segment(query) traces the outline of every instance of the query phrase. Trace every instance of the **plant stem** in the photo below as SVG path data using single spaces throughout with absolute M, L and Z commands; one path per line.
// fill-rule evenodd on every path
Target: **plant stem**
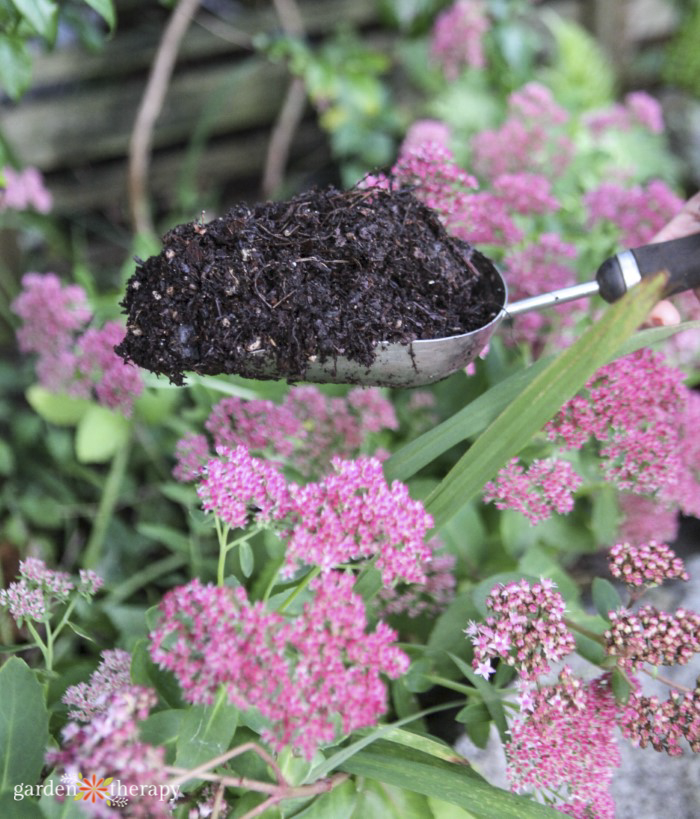
M 604 641 L 602 636 L 578 624 L 574 621 L 564 617 L 565 624 L 570 628 L 578 632 L 582 635 L 604 646 Z
M 224 585 L 225 569 L 225 564 L 227 553 L 240 544 L 250 539 L 261 530 L 257 527 L 229 543 L 225 542 L 231 527 L 224 525 L 222 529 L 220 519 L 215 518 L 217 533 L 219 541 L 219 557 L 217 573 L 217 583 L 220 587 Z
M 37 647 L 41 650 L 48 671 L 51 671 L 52 659 L 52 655 L 49 654 L 47 646 L 42 639 L 38 632 L 30 621 L 26 621 L 27 628 L 34 639 Z
M 278 609 L 279 613 L 285 611 L 288 607 L 296 598 L 308 585 L 315 577 L 319 575 L 321 570 L 319 566 L 316 566 L 308 572 L 306 576 L 301 580 L 299 584 L 291 593 Z
M 128 441 L 118 449 L 113 458 L 105 481 L 100 501 L 93 525 L 82 560 L 82 567 L 86 569 L 95 569 L 100 562 L 104 539 L 119 496 L 119 491 L 125 474 L 128 461 L 130 446 Z
M 424 679 L 428 680 L 434 684 L 450 689 L 463 694 L 469 697 L 474 696 L 481 698 L 481 695 L 477 689 L 472 687 L 466 686 L 438 675 L 423 675 Z

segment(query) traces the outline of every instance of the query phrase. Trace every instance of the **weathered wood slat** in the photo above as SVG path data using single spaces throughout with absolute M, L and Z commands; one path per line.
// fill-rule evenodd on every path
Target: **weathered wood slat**
M 62 172 L 51 177 L 50 187 L 54 198 L 54 212 L 70 214 L 87 212 L 95 207 L 96 201 L 108 201 L 110 212 L 125 214 L 127 209 L 126 172 L 123 161 L 113 161 Z M 201 191 L 218 186 L 225 180 L 244 179 L 249 180 L 257 175 L 263 164 L 268 141 L 258 133 L 234 135 L 214 142 L 197 158 L 196 183 Z M 157 152 L 153 158 L 150 176 L 150 192 L 161 202 L 175 203 L 177 187 L 183 171 L 184 151 L 174 149 Z M 328 153 L 323 136 L 315 124 L 306 122 L 297 132 L 292 148 L 292 162 L 310 166 L 310 155 L 314 155 L 314 168 L 328 159 Z
M 48 170 L 126 155 L 130 135 L 143 87 L 142 79 L 132 79 L 105 87 L 96 85 L 38 99 L 32 105 L 21 105 L 3 115 L 3 132 L 12 145 L 17 146 L 24 162 Z M 155 148 L 186 142 L 195 127 L 203 107 L 210 95 L 225 93 L 225 99 L 212 127 L 213 134 L 240 130 L 269 123 L 274 117 L 284 96 L 286 72 L 283 66 L 269 64 L 262 57 L 256 56 L 231 65 L 223 64 L 189 69 L 174 76 L 154 137 Z

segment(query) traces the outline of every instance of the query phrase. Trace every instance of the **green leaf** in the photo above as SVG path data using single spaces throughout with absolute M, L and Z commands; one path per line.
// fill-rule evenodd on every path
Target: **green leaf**
M 405 480 L 451 447 L 480 432 L 504 409 L 509 406 L 522 391 L 553 359 L 542 359 L 527 369 L 519 372 L 501 382 L 445 421 L 422 435 L 393 454 L 384 464 L 384 472 L 388 482 L 395 480 Z
M 222 688 L 217 695 L 216 702 L 210 706 L 195 705 L 188 708 L 182 720 L 178 739 L 176 756 L 174 765 L 181 768 L 192 769 L 220 755 L 229 748 L 238 724 L 238 709 L 226 701 L 226 691 Z M 196 780 L 190 780 L 183 789 L 193 788 L 196 784 Z
M 531 800 L 491 786 L 480 777 L 475 776 L 471 766 L 451 764 L 418 751 L 381 740 L 358 752 L 342 763 L 341 769 L 354 775 L 372 778 L 388 784 L 440 799 L 464 808 L 479 819 L 556 819 L 560 814 L 552 809 Z
M 11 656 L 0 670 L 0 776 L 0 791 L 8 790 L 19 784 L 34 784 L 40 776 L 49 735 L 48 730 L 49 715 L 44 700 L 44 692 L 34 673 L 23 660 Z
M 632 686 L 628 678 L 618 667 L 612 670 L 611 679 L 611 687 L 617 703 L 622 704 L 626 704 L 632 691 Z
M 169 709 L 152 714 L 141 723 L 139 731 L 142 741 L 155 746 L 175 745 L 180 733 L 183 720 L 187 712 L 186 709 Z
M 96 11 L 105 21 L 108 25 L 111 32 L 114 30 L 116 23 L 116 15 L 113 0 L 84 0 L 84 2 Z
M 509 740 L 508 727 L 502 700 L 498 692 L 483 678 L 475 673 L 471 667 L 457 656 L 451 654 L 450 656 L 462 673 L 480 694 L 483 702 L 499 732 L 501 739 L 504 744 Z
M 132 658 L 130 670 L 132 681 L 136 684 L 155 688 L 162 700 L 173 709 L 183 708 L 185 704 L 182 697 L 181 689 L 174 675 L 169 671 L 161 669 L 153 663 L 147 648 L 148 640 L 144 638 L 139 640 L 135 645 L 132 651 Z
M 83 398 L 77 398 L 64 394 L 54 393 L 35 383 L 27 389 L 25 396 L 32 409 L 47 422 L 61 426 L 75 426 L 89 409 L 94 406 L 93 402 Z
M 437 426 L 412 441 L 393 454 L 384 464 L 384 471 L 387 481 L 407 479 L 433 460 L 460 442 L 481 432 L 548 366 L 556 359 L 553 355 L 538 361 L 531 366 L 508 377 L 471 402 L 465 407 Z M 621 344 L 609 361 L 646 347 L 663 342 L 677 333 L 692 329 L 700 329 L 700 320 L 687 322 L 670 327 L 647 328 L 635 334 Z
M 620 513 L 618 502 L 618 493 L 614 486 L 605 486 L 596 491 L 592 497 L 591 526 L 592 531 L 598 546 L 610 546 L 613 542 L 619 529 Z
M 609 360 L 611 349 L 616 350 L 645 318 L 651 308 L 659 299 L 665 279 L 663 275 L 643 282 L 626 294 L 624 298 L 606 311 L 602 318 L 533 379 L 510 405 L 498 416 L 458 462 L 429 497 L 426 506 L 438 527 L 446 522 L 493 477 L 498 470 L 519 453 L 557 412 L 563 404 L 577 393 L 594 373 Z
M 391 742 L 420 751 L 436 758 L 455 763 L 464 764 L 465 760 L 461 755 L 448 745 L 433 738 L 399 728 L 392 728 L 383 734 L 383 738 Z M 375 729 L 365 729 L 355 732 L 356 736 L 368 735 Z
M 254 567 L 254 557 L 252 549 L 248 541 L 243 541 L 239 546 L 239 557 L 241 570 L 245 578 L 249 578 L 252 574 Z
M 30 801 L 25 801 L 24 798 L 17 799 L 14 792 L 7 792 L 0 794 L 0 816 L 7 817 L 12 817 L 12 819 L 46 819 L 45 814 L 36 802 Z
M 173 552 L 181 552 L 189 555 L 190 551 L 190 539 L 179 530 L 169 526 L 162 524 L 144 522 L 137 524 L 136 531 L 140 534 L 146 537 L 164 545 Z
M 77 427 L 75 444 L 77 460 L 83 463 L 103 463 L 109 461 L 121 447 L 125 445 L 129 437 L 131 428 L 130 422 L 123 416 L 104 407 L 93 404 L 85 413 L 80 420 Z
M 31 82 L 32 66 L 31 58 L 25 42 L 21 37 L 8 35 L 0 33 L 0 85 L 14 101 L 18 100 L 28 88 Z
M 598 577 L 593 579 L 592 588 L 592 594 L 593 602 L 597 612 L 607 621 L 610 623 L 609 612 L 618 610 L 622 605 L 622 601 L 618 592 L 611 582 L 604 578 Z
M 358 799 L 354 780 L 347 780 L 331 791 L 320 796 L 306 809 L 294 815 L 296 819 L 358 819 L 359 815 L 356 810 Z
M 36 32 L 40 36 L 50 43 L 54 41 L 57 29 L 58 15 L 58 5 L 52 0 L 12 0 L 13 5 Z
M 61 783 L 59 771 L 55 771 L 43 784 L 42 794 L 39 803 L 44 819 L 85 819 L 85 814 L 80 801 L 76 802 L 73 797 L 77 794 L 77 787 Z M 58 797 L 63 797 L 63 801 L 59 801 Z

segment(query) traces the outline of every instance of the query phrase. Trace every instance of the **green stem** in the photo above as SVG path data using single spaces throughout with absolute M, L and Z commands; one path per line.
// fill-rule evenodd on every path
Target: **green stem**
M 260 531 L 260 527 L 257 527 L 229 543 L 226 540 L 230 527 L 225 524 L 222 530 L 218 517 L 216 519 L 217 534 L 219 538 L 219 558 L 217 572 L 217 583 L 220 587 L 224 585 L 225 571 L 225 563 L 228 552 L 242 543 L 249 540 Z
M 86 569 L 95 569 L 101 558 L 103 544 L 109 523 L 112 517 L 119 496 L 119 492 L 126 470 L 130 447 L 128 441 L 117 450 L 112 460 L 103 489 L 102 494 L 92 529 L 82 560 L 82 567 Z
M 480 692 L 475 688 L 466 686 L 444 677 L 437 675 L 422 675 L 424 679 L 428 680 L 434 684 L 456 691 L 469 697 L 476 696 L 481 698 Z
M 308 572 L 306 576 L 301 580 L 299 584 L 291 593 L 278 609 L 279 613 L 285 611 L 289 606 L 309 584 L 312 580 L 320 574 L 321 568 L 317 566 Z
M 37 647 L 41 650 L 48 671 L 52 671 L 52 653 L 49 653 L 47 645 L 44 642 L 38 632 L 30 621 L 26 621 L 27 628 L 34 639 Z
M 564 618 L 564 622 L 569 628 L 579 632 L 582 635 L 604 646 L 604 640 L 602 636 L 576 623 L 568 618 Z
M 154 581 L 162 575 L 179 568 L 187 562 L 188 558 L 181 554 L 173 554 L 150 564 L 117 586 L 107 597 L 105 602 L 109 604 L 115 604 L 127 599 L 136 591 Z

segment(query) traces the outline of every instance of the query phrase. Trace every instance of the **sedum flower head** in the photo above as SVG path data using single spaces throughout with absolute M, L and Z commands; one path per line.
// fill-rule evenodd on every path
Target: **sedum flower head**
M 0 608 L 6 608 L 19 625 L 25 619 L 40 622 L 48 620 L 56 607 L 66 603 L 76 587 L 68 573 L 49 569 L 43 561 L 37 558 L 28 558 L 20 562 L 19 571 L 19 579 L 10 584 L 7 589 L 0 590 Z M 88 592 L 81 579 L 79 590 L 83 595 Z M 97 586 L 96 591 L 102 580 L 95 575 Z
M 456 586 L 456 578 L 454 572 L 456 561 L 455 555 L 447 553 L 437 553 L 441 546 L 438 538 L 432 538 L 427 544 L 431 551 L 430 559 L 424 566 L 426 579 L 424 583 L 404 584 L 382 588 L 376 598 L 378 612 L 380 617 L 405 614 L 410 618 L 415 618 L 421 615 L 437 616 L 447 607 L 454 597 Z
M 489 482 L 484 486 L 484 498 L 486 502 L 493 501 L 498 509 L 511 509 L 521 512 L 534 525 L 551 517 L 552 513 L 567 514 L 573 509 L 574 503 L 573 493 L 581 485 L 581 479 L 569 462 L 552 458 L 533 461 L 527 472 L 515 457 L 508 465 L 500 470 L 495 481 Z
M 575 650 L 575 641 L 564 621 L 565 602 L 560 594 L 555 591 L 555 585 L 550 579 L 544 579 L 532 586 L 527 580 L 494 586 L 486 600 L 486 607 L 494 613 L 481 624 L 471 622 L 465 631 L 472 641 L 474 648 L 473 669 L 487 679 L 495 670 L 491 665 L 492 659 L 498 659 L 515 668 L 522 679 L 533 680 L 550 670 L 549 662 L 556 662 Z
M 353 575 L 331 572 L 309 584 L 314 595 L 293 621 L 265 608 L 263 603 L 250 603 L 244 590 L 202 585 L 197 579 L 168 593 L 160 606 L 161 621 L 151 635 L 151 655 L 155 663 L 174 672 L 189 702 L 210 703 L 223 685 L 231 702 L 242 710 L 257 709 L 269 724 L 262 737 L 278 751 L 291 744 L 309 759 L 320 745 L 335 740 L 339 724 L 346 733 L 375 723 L 386 707 L 386 694 L 380 673 L 396 678 L 407 670 L 408 660 L 394 644 L 395 633 L 381 622 L 373 632 L 368 632 L 364 602 L 353 590 Z
M 564 667 L 556 684 L 539 688 L 533 692 L 530 710 L 522 713 L 511 725 L 511 740 L 506 744 L 507 774 L 513 790 L 520 792 L 532 789 L 554 793 L 559 799 L 558 810 L 580 819 L 615 819 L 614 803 L 608 791 L 614 768 L 619 766 L 620 758 L 614 734 L 616 705 L 606 677 L 586 683 L 574 676 L 569 667 Z
M 325 572 L 338 565 L 351 561 L 376 557 L 376 567 L 382 574 L 383 583 L 388 586 L 399 580 L 410 583 L 424 583 L 426 578 L 423 566 L 430 559 L 431 551 L 424 538 L 434 522 L 421 503 L 411 498 L 405 485 L 395 480 L 389 487 L 384 478 L 380 460 L 363 457 L 350 461 L 335 457 L 332 461 L 334 472 L 319 482 L 293 487 L 291 502 L 295 522 L 288 542 L 285 570 L 288 575 L 301 565 L 317 565 Z
M 95 715 L 102 712 L 107 708 L 113 694 L 130 686 L 130 669 L 131 657 L 129 653 L 121 649 L 115 649 L 102 652 L 102 659 L 87 683 L 83 682 L 69 687 L 62 698 L 63 703 L 73 708 L 68 712 L 71 719 L 89 723 Z
M 583 200 L 588 212 L 588 223 L 591 228 L 602 223 L 610 223 L 619 230 L 621 243 L 627 247 L 637 247 L 646 243 L 675 215 L 682 209 L 683 201 L 661 180 L 653 180 L 645 186 L 637 185 L 631 187 L 615 182 L 604 182 L 597 188 L 585 194 Z
M 438 15 L 432 32 L 431 51 L 432 57 L 442 68 L 446 78 L 453 81 L 457 78 L 461 69 L 466 66 L 478 69 L 485 68 L 485 59 L 482 42 L 484 35 L 491 28 L 486 5 L 482 0 L 458 0 Z
M 663 357 L 646 348 L 614 361 L 602 368 L 589 380 L 584 391 L 569 401 L 546 427 L 549 438 L 569 448 L 581 448 L 590 438 L 599 441 L 605 476 L 620 489 L 639 494 L 657 494 L 661 497 L 672 497 L 687 468 L 683 459 L 684 424 L 688 390 L 683 384 L 684 373 L 664 364 Z
M 239 446 L 234 449 L 221 445 L 217 450 L 218 457 L 209 460 L 204 468 L 197 492 L 205 510 L 214 514 L 231 527 L 243 528 L 252 520 L 262 524 L 285 518 L 291 508 L 286 481 L 279 470 L 272 462 L 252 457 L 244 446 Z
M 632 692 L 618 719 L 618 723 L 624 736 L 637 746 L 644 748 L 650 746 L 659 752 L 665 752 L 671 756 L 680 756 L 683 752 L 683 739 L 688 743 L 692 752 L 700 754 L 700 680 L 693 691 L 682 693 L 672 690 L 667 700 L 661 702 L 657 696 L 643 696 L 637 684 Z
M 148 794 L 155 783 L 166 781 L 164 749 L 141 742 L 139 734 L 140 726 L 158 702 L 155 690 L 134 685 L 127 685 L 114 690 L 85 724 L 73 721 L 67 723 L 62 732 L 62 744 L 60 749 L 50 749 L 46 755 L 47 764 L 63 769 L 69 774 L 88 771 L 99 776 L 109 775 L 133 787 L 137 795 L 129 795 L 128 815 L 137 819 L 158 819 L 172 815 L 168 803 Z M 105 812 L 104 803 L 93 809 L 90 803 L 84 801 L 84 806 L 98 815 L 114 815 L 113 811 Z
M 694 654 L 700 652 L 700 614 L 682 608 L 671 614 L 650 606 L 645 606 L 635 613 L 625 609 L 609 612 L 610 627 L 604 634 L 606 654 L 617 658 L 618 665 L 630 672 L 648 663 L 653 666 L 687 664 Z
M 647 543 L 641 543 L 637 547 L 627 542 L 614 545 L 609 551 L 609 566 L 611 574 L 616 578 L 624 582 L 627 586 L 634 587 L 661 585 L 665 580 L 680 579 L 688 581 L 689 577 L 682 560 L 665 544 L 652 540 Z

